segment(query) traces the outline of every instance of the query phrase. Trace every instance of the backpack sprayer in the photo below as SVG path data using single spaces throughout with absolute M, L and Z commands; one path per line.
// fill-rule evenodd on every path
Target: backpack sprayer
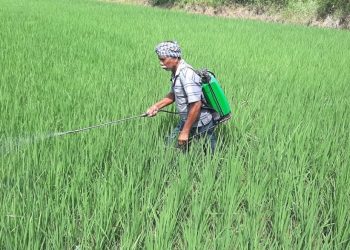
M 225 122 L 231 118 L 231 110 L 227 99 L 214 74 L 210 71 L 206 69 L 201 70 L 194 70 L 196 74 L 200 76 L 205 105 L 204 107 L 203 107 L 214 111 L 212 113 L 214 121 L 214 125 L 207 130 L 209 130 L 221 123 Z M 121 119 L 87 127 L 68 131 L 54 133 L 53 136 L 61 136 L 69 134 L 77 133 L 88 130 L 101 127 L 115 124 L 121 122 L 134 119 L 148 116 L 147 112 L 143 114 Z M 159 112 L 169 113 L 174 114 L 178 114 L 178 112 L 174 112 L 165 110 L 159 110 Z M 206 130 L 191 137 L 190 140 L 195 137 L 207 132 Z
M 195 70 L 196 74 L 198 74 L 201 78 L 202 90 L 205 100 L 206 105 L 211 109 L 215 111 L 213 114 L 213 118 L 216 124 L 225 122 L 231 118 L 231 111 L 228 100 L 225 95 L 214 74 L 210 71 L 206 69 L 201 70 Z

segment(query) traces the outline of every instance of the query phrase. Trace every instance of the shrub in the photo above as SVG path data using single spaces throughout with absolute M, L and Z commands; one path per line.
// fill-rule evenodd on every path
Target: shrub
M 350 15 L 350 4 L 349 0 L 319 0 L 318 16 L 322 18 L 324 18 L 328 15 L 336 14 L 337 13 L 339 14 L 341 18 L 345 18 L 346 16 Z
M 176 2 L 178 1 L 176 0 L 148 0 L 151 5 L 155 6 L 159 5 L 163 5 L 167 4 L 172 5 Z

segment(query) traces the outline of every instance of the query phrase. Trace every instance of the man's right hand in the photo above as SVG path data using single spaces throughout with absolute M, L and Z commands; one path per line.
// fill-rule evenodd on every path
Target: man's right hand
M 154 116 L 158 113 L 159 109 L 157 105 L 154 105 L 150 107 L 146 112 L 147 116 L 150 117 Z

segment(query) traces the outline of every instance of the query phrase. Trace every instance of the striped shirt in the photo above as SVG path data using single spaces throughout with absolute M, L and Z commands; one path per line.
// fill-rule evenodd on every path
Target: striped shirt
M 179 113 L 182 121 L 186 121 L 188 114 L 189 108 L 189 104 L 199 101 L 204 99 L 201 86 L 201 80 L 199 76 L 194 72 L 193 68 L 182 59 L 179 64 L 176 73 L 172 74 L 171 81 L 171 93 L 174 93 L 176 106 Z M 208 124 L 212 120 L 212 116 L 209 110 L 202 108 L 200 112 L 199 118 L 194 122 L 193 127 L 200 127 Z

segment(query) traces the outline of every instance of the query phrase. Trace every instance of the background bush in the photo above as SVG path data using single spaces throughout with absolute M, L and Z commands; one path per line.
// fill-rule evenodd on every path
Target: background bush
M 350 4 L 349 0 L 319 0 L 319 2 L 318 15 L 323 18 L 324 18 L 328 15 L 336 14 L 342 18 L 345 18 L 350 15 Z
M 282 8 L 286 8 L 291 5 L 298 3 L 305 4 L 305 8 L 307 8 L 307 4 L 310 0 L 149 0 L 152 5 L 172 4 L 179 3 L 203 3 L 216 6 L 220 5 L 233 4 L 248 5 L 252 5 L 257 7 L 266 6 L 266 7 L 271 6 Z M 317 0 L 317 4 L 318 6 L 317 10 L 317 14 L 319 18 L 325 18 L 329 15 L 334 15 L 344 20 L 350 15 L 350 0 Z

